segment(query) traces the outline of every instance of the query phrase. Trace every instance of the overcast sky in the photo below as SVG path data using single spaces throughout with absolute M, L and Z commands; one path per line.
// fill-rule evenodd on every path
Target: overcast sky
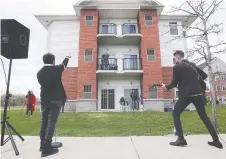
M 40 87 L 37 81 L 36 76 L 37 71 L 43 66 L 42 61 L 42 57 L 45 52 L 46 54 L 47 35 L 47 31 L 38 21 L 34 16 L 38 14 L 75 14 L 74 10 L 72 5 L 79 1 L 77 0 L 0 0 L 0 19 L 15 19 L 30 29 L 30 36 L 29 57 L 28 59 L 18 60 L 13 60 L 13 66 L 11 80 L 10 91 L 13 93 L 21 93 L 25 94 L 29 89 L 33 90 L 36 96 L 39 96 L 40 91 Z M 159 0 L 165 7 L 164 13 L 169 9 L 168 5 L 178 5 L 184 2 L 184 0 L 179 0 L 175 1 L 171 0 Z M 225 30 L 226 30 L 226 18 L 222 15 L 226 15 L 226 10 L 222 10 L 216 14 L 213 19 L 219 22 L 223 22 Z M 5 93 L 5 78 L 2 66 L 0 63 L 0 89 L 1 93 Z M 2 57 L 5 65 L 6 73 L 8 73 L 8 68 L 9 60 Z M 226 63 L 226 55 L 222 55 L 221 57 Z M 221 8 L 226 8 L 226 2 L 224 2 Z M 226 39 L 226 31 L 225 31 L 223 35 L 224 39 Z M 212 1 L 208 0 L 206 1 Z

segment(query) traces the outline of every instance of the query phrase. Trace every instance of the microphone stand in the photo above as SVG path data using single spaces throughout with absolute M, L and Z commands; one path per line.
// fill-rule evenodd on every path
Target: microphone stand
M 55 142 L 52 142 L 51 145 L 53 148 L 59 148 L 63 146 L 62 142 L 58 142 L 56 141 L 57 131 L 57 124 L 56 126 L 54 134 L 55 132 Z M 62 111 L 64 111 L 63 108 L 64 110 L 65 102 L 64 105 L 62 107 Z M 66 56 L 67 58 L 71 58 L 71 56 Z M 60 110 L 61 112 L 61 109 Z
M 57 131 L 57 125 L 54 133 L 55 135 L 54 134 L 55 138 L 55 142 L 52 142 L 51 144 L 53 148 L 59 148 L 63 146 L 64 145 L 60 142 L 58 142 L 56 141 Z

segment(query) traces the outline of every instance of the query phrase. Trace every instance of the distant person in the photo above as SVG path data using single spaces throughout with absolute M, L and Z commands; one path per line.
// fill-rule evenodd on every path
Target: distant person
M 36 98 L 32 91 L 28 91 L 27 95 L 25 97 L 27 98 L 26 105 L 27 110 L 26 111 L 26 115 L 28 118 L 29 112 L 30 110 L 30 116 L 34 115 L 33 114 L 33 111 L 35 111 Z
M 66 93 L 63 86 L 61 79 L 62 78 L 62 74 L 69 61 L 69 57 L 66 57 L 60 65 L 55 65 L 55 57 L 52 53 L 48 53 L 43 56 L 44 67 L 43 67 L 38 71 L 37 76 L 38 81 L 41 87 L 41 94 L 40 92 L 41 100 L 41 111 L 42 117 L 41 122 L 40 137 L 41 141 L 40 146 L 40 151 L 42 151 L 41 156 L 43 157 L 55 154 L 59 151 L 58 149 L 51 146 L 52 140 L 54 134 L 56 123 L 57 123 L 60 112 L 62 105 L 64 105 L 66 100 Z

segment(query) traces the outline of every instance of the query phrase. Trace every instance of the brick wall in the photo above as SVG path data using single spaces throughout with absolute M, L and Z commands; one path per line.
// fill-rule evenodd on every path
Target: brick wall
M 142 58 L 142 63 L 143 71 L 144 71 L 142 80 L 143 92 L 144 99 L 148 98 L 149 89 L 148 89 L 151 84 L 161 84 L 162 82 L 162 72 L 161 61 L 160 48 L 159 35 L 158 22 L 158 18 L 157 11 L 155 10 L 140 10 L 138 20 L 139 20 L 140 32 L 142 35 L 142 37 L 140 45 L 140 54 Z M 152 62 L 147 61 L 147 54 L 146 50 L 149 48 L 154 48 L 155 52 L 156 60 Z M 145 26 L 145 14 L 149 12 L 152 16 L 153 22 L 152 26 Z M 158 90 L 158 98 L 163 98 L 163 91 L 160 87 Z
M 165 84 L 169 84 L 172 80 L 173 71 L 173 67 L 163 67 L 162 69 L 163 83 Z M 167 91 L 165 89 L 163 93 L 164 99 L 173 99 L 174 97 L 174 92 L 173 90 Z
M 67 99 L 70 100 L 75 100 L 77 95 L 77 74 L 78 68 L 76 67 L 66 67 L 64 71 L 62 76 L 62 80 L 64 87 L 65 90 L 67 95 Z
M 78 69 L 77 90 L 77 99 L 82 99 L 83 97 L 83 91 L 84 85 L 91 85 L 92 87 L 92 99 L 96 99 L 97 97 L 97 93 L 96 84 L 97 86 L 96 74 L 97 54 L 97 44 L 98 24 L 98 11 L 96 10 L 81 10 L 80 23 L 80 29 L 79 46 L 78 65 Z M 92 62 L 87 62 L 84 60 L 85 50 L 87 48 L 92 48 L 93 58 L 92 56 L 93 60 Z M 93 26 L 86 26 L 86 16 L 93 16 L 93 20 L 94 20 Z
M 216 86 L 218 85 L 222 86 L 220 85 L 226 85 L 226 80 L 216 80 L 218 81 L 214 81 L 214 86 L 216 98 L 218 97 L 216 96 L 226 96 L 226 91 L 222 91 L 222 90 L 217 91 Z M 206 96 L 209 96 L 210 98 L 211 94 L 210 92 L 206 92 Z

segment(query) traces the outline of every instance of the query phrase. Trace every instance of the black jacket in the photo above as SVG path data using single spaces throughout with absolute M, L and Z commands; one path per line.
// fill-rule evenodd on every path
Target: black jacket
M 173 67 L 173 77 L 172 82 L 168 85 L 166 86 L 167 90 L 169 90 L 173 88 L 178 86 L 178 90 L 179 90 L 178 94 L 179 98 L 185 98 L 193 95 L 202 94 L 204 91 L 201 86 L 197 77 L 198 77 L 197 73 L 192 69 L 192 67 L 183 62 L 178 64 Z M 189 62 L 190 64 L 194 66 L 199 74 L 202 78 L 204 81 L 207 77 L 207 74 L 200 69 L 193 63 Z
M 66 98 L 66 94 L 61 80 L 62 76 L 62 73 L 67 65 L 69 60 L 68 57 L 67 59 L 66 57 L 61 65 L 52 65 L 44 66 L 42 69 L 38 71 L 37 76 L 38 81 L 41 87 L 41 94 L 40 92 L 41 100 L 44 101 L 48 102 L 50 101 L 57 100 L 61 100 L 65 102 Z

